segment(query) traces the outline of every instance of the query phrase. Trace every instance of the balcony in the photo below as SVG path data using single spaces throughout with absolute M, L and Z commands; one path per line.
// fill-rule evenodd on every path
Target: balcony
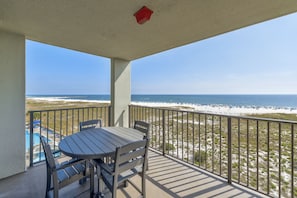
M 195 197 L 200 196 L 213 197 L 252 196 L 297 197 L 297 173 L 296 150 L 297 122 L 293 121 L 237 116 L 210 114 L 166 108 L 156 108 L 130 105 L 129 110 L 129 123 L 131 127 L 135 120 L 143 120 L 151 124 L 150 137 L 150 151 L 147 191 L 151 197 L 156 197 L 149 193 L 156 193 L 156 196 L 165 195 L 162 197 Z M 38 184 L 45 182 L 45 178 L 36 178 L 32 175 L 45 175 L 44 165 L 39 165 L 43 160 L 41 147 L 33 138 L 35 134 L 46 136 L 50 141 L 53 150 L 58 148 L 59 139 L 78 131 L 78 125 L 80 121 L 98 118 L 102 119 L 104 127 L 109 125 L 109 106 L 104 107 L 90 107 L 74 109 L 63 109 L 36 111 L 31 111 L 26 118 L 30 127 L 30 148 L 28 152 L 28 160 L 31 167 L 26 173 L 11 177 L 0 181 L 0 187 L 11 193 L 7 186 L 24 185 L 22 178 L 32 178 L 43 181 L 34 181 Z M 42 194 L 42 187 L 27 188 L 25 185 L 24 190 L 27 192 L 33 189 Z M 126 192 L 131 196 L 130 188 L 119 191 L 124 197 Z
M 128 105 L 130 101 L 131 92 L 130 79 L 131 75 L 130 68 L 131 61 L 177 47 L 271 19 L 292 13 L 297 12 L 297 5 L 295 1 L 256 1 L 245 3 L 237 1 L 189 1 L 189 3 L 165 1 L 150 1 L 150 7 L 155 11 L 154 20 L 141 27 L 134 21 L 133 14 L 142 6 L 144 2 L 124 1 L 123 6 L 119 6 L 117 1 L 94 1 L 87 3 L 80 1 L 9 1 L 0 2 L 0 44 L 1 92 L 0 105 L 1 117 L 0 126 L 1 134 L 0 143 L 1 147 L 0 178 L 4 178 L 24 171 L 25 163 L 24 158 L 25 136 L 23 132 L 25 107 L 26 77 L 25 43 L 27 39 L 110 58 L 111 62 L 111 79 L 110 90 L 112 111 L 109 116 L 104 118 L 106 124 L 125 126 L 128 122 Z M 136 119 L 142 119 L 152 124 L 151 147 L 162 152 L 166 156 L 173 157 L 213 173 L 227 179 L 228 183 L 238 183 L 271 196 L 296 196 L 296 147 L 296 124 L 292 122 L 254 119 L 158 109 L 140 108 L 132 107 L 130 115 L 130 124 Z M 32 166 L 42 160 L 41 149 L 38 142 L 34 141 L 33 134 L 45 134 L 47 138 L 52 138 L 53 150 L 57 147 L 59 139 L 76 132 L 76 121 L 87 118 L 78 118 L 69 116 L 57 111 L 52 111 L 54 115 L 49 112 L 39 112 L 40 127 L 33 125 L 33 120 L 38 120 L 38 112 L 34 112 L 29 126 L 30 142 L 27 162 Z
M 264 195 L 238 185 L 230 185 L 223 179 L 195 167 L 174 159 L 162 156 L 159 152 L 150 151 L 149 156 L 149 170 L 147 176 L 147 197 L 189 197 L 265 197 Z M 45 192 L 46 178 L 46 171 L 44 162 L 34 166 L 35 167 L 28 168 L 27 172 L 23 173 L 4 179 L 0 180 L 0 197 L 43 197 Z M 80 195 L 77 197 L 89 197 L 87 192 L 79 194 L 81 192 L 85 190 L 89 187 L 88 184 L 80 186 L 77 182 L 60 190 L 60 196 L 65 198 Z M 126 188 L 124 188 L 117 191 L 119 197 L 137 197 L 140 195 L 130 185 Z M 105 197 L 110 197 L 110 193 L 106 190 Z M 139 178 L 135 178 L 136 182 L 141 179 Z M 95 186 L 97 186 L 97 181 L 95 178 Z

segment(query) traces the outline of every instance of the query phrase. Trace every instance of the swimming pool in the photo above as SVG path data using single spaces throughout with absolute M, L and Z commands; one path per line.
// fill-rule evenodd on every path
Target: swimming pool
M 33 163 L 38 162 L 45 160 L 45 156 L 42 148 L 40 146 L 41 150 L 38 152 L 34 152 L 33 157 Z M 26 152 L 31 152 L 29 151 L 30 147 L 30 134 L 29 129 L 27 129 L 25 130 L 26 144 Z M 40 134 L 38 133 L 33 133 L 33 146 L 39 145 L 40 143 Z M 61 155 L 60 154 L 62 153 L 58 152 L 53 156 L 57 157 Z M 51 142 L 51 140 L 50 139 L 46 139 L 47 142 Z
M 26 147 L 25 147 L 27 151 L 30 147 L 30 133 L 28 129 L 27 128 L 25 132 L 26 140 Z M 33 146 L 40 144 L 40 135 L 37 133 L 33 133 Z

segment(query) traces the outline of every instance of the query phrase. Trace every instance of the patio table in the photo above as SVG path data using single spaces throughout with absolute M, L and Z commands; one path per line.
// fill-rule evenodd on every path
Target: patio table
M 116 127 L 103 127 L 99 128 L 94 128 L 82 131 L 79 132 L 66 137 L 60 141 L 59 146 L 60 151 L 66 155 L 71 157 L 90 160 L 112 156 L 115 152 L 117 147 L 125 145 L 134 141 L 141 140 L 143 139 L 143 133 L 137 130 L 132 128 Z M 100 196 L 103 195 L 98 188 L 98 193 Z M 92 196 L 95 192 L 91 192 Z M 85 181 L 79 181 L 82 183 Z
M 68 156 L 83 159 L 90 159 L 88 160 L 106 157 L 113 155 L 115 152 L 117 147 L 122 146 L 135 141 L 143 139 L 143 134 L 137 130 L 132 128 L 116 127 L 103 127 L 99 128 L 95 128 L 87 130 L 82 131 L 66 137 L 59 143 L 59 148 L 61 152 Z

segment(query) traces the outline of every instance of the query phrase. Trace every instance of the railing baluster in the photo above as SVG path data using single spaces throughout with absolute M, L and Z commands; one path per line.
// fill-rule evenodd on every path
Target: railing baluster
M 205 169 L 207 169 L 207 152 L 208 154 L 207 149 L 207 116 L 205 113 L 204 117 L 205 131 L 204 130 L 205 134 Z
M 232 182 L 232 126 L 231 117 L 228 117 L 228 146 L 227 144 L 228 150 L 228 183 L 231 184 Z
M 270 192 L 270 122 L 267 122 L 267 193 L 269 196 Z
M 42 114 L 43 113 L 39 112 L 40 118 L 39 132 L 39 137 L 41 137 L 42 123 Z M 41 153 L 41 144 L 39 144 L 39 152 L 40 154 Z M 39 156 L 39 161 L 41 161 L 41 155 L 39 154 L 39 155 L 38 158 Z
M 101 107 L 97 107 L 96 110 L 95 116 L 96 114 L 96 119 L 103 119 L 100 117 L 101 118 L 97 117 L 100 115 L 98 114 L 99 108 L 102 113 L 102 108 Z M 129 110 L 131 108 L 129 105 Z M 129 111 L 130 113 L 130 110 Z M 129 115 L 130 115 L 130 114 L 129 113 Z
M 80 109 L 78 107 L 78 111 L 77 122 L 77 128 L 79 128 L 75 131 L 77 131 L 79 130 L 80 118 Z
M 33 167 L 33 122 L 34 112 L 30 112 L 30 167 Z
M 47 134 L 46 138 L 48 139 L 49 135 L 49 111 L 47 111 L 47 127 L 46 132 L 47 130 Z
M 63 130 L 62 127 L 62 110 L 60 110 L 60 128 L 59 132 L 60 136 L 60 140 L 62 137 Z
M 293 198 L 294 196 L 294 124 L 291 124 L 291 197 Z
M 178 113 L 180 112 L 176 111 L 177 113 L 177 132 L 176 130 L 177 134 L 177 157 L 179 160 L 179 137 L 178 139 L 179 135 L 179 124 L 178 119 L 179 121 L 178 117 Z
M 247 187 L 249 187 L 249 120 L 247 120 Z
M 74 128 L 74 109 L 72 109 L 72 117 L 71 126 L 72 124 L 71 129 L 71 134 L 73 134 Z
M 56 149 L 55 150 L 56 144 L 56 110 L 54 110 L 54 131 L 53 129 L 54 133 L 54 152 Z
M 257 174 L 256 178 L 257 182 L 256 180 L 257 183 L 256 188 L 258 192 L 259 190 L 259 122 L 257 119 L 256 126 L 256 130 L 257 128 L 256 134 L 257 132 L 256 137 L 256 144 L 257 144 L 256 148 L 257 152 L 256 150 L 257 154 L 256 154 L 257 156 L 257 162 L 256 160 L 257 168 Z
M 196 114 L 192 113 L 192 151 L 193 149 L 192 154 L 192 164 L 194 164 L 195 150 L 195 115 Z
M 219 125 L 220 129 L 220 175 L 222 175 L 222 118 L 220 115 L 220 127 Z
M 281 153 L 282 155 L 281 150 L 281 123 L 279 123 L 279 138 L 278 136 L 279 140 L 279 149 L 278 147 L 279 151 L 279 165 L 278 163 L 279 171 L 279 178 L 278 182 L 279 186 L 278 185 L 279 189 L 279 197 L 281 197 Z
M 241 146 L 240 141 L 240 118 L 237 119 L 238 123 L 238 183 L 242 183 L 239 181 L 241 181 L 240 174 L 241 176 L 240 172 L 240 168 L 241 166 L 240 164 L 241 158 L 241 154 L 240 150 Z
M 163 131 L 162 135 L 163 141 L 162 139 L 163 149 L 163 157 L 165 154 L 165 149 L 166 145 L 165 138 L 165 111 L 163 108 L 162 113 L 162 127 L 163 125 L 162 129 L 162 133 Z
M 187 113 L 187 117 L 186 115 L 187 123 L 186 121 L 187 133 L 187 162 L 189 162 L 189 120 L 188 111 Z
M 68 124 L 69 126 L 68 119 L 69 121 L 68 116 L 68 111 L 70 110 L 66 110 L 66 130 L 65 128 L 66 132 L 66 136 L 68 136 Z
M 144 108 L 140 108 L 142 109 L 142 120 L 145 121 L 144 116 Z
M 212 172 L 214 172 L 214 115 L 212 115 Z
M 132 109 L 131 111 L 132 108 L 130 104 L 128 107 L 128 127 L 131 128 L 132 116 Z
M 201 116 L 199 113 L 199 131 L 198 129 L 199 135 L 199 142 L 198 140 L 199 144 L 199 150 L 198 155 L 199 153 L 199 160 L 198 158 L 199 162 L 199 167 L 201 167 Z
M 158 140 L 158 147 L 160 147 L 161 143 L 161 131 L 160 131 L 162 127 L 160 127 L 161 125 L 161 115 L 160 115 L 162 111 L 159 109 L 158 112 L 158 129 L 157 127 L 158 131 L 157 129 L 158 133 L 158 137 L 159 135 Z
M 185 113 L 181 112 L 182 113 L 182 117 L 181 120 L 182 118 L 181 126 L 181 130 L 182 134 L 181 139 L 182 149 L 181 147 L 182 151 L 182 160 L 184 160 L 184 114 Z
M 171 143 L 173 145 L 173 143 L 174 142 L 170 143 L 170 112 L 171 111 L 167 110 L 167 131 L 168 145 L 168 149 L 167 154 L 169 154 L 169 150 L 172 150 L 174 149 L 171 149 Z

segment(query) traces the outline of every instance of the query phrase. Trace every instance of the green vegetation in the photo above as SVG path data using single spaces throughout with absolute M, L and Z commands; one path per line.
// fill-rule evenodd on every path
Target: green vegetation
M 57 134 L 66 135 L 77 132 L 79 128 L 79 122 L 89 119 L 102 119 L 104 125 L 106 125 L 108 121 L 108 103 L 76 102 L 52 101 L 48 102 L 48 101 L 28 99 L 26 101 L 26 123 L 29 123 L 30 117 L 29 111 L 38 111 L 33 113 L 33 120 L 41 120 L 41 127 L 50 129 L 56 132 Z
M 290 114 L 278 113 L 275 113 L 271 114 L 249 114 L 248 116 L 260 118 L 268 118 L 275 119 L 284 120 L 297 121 L 297 115 L 295 114 Z
M 165 143 L 165 151 L 171 151 L 176 149 L 174 145 L 170 143 Z M 163 142 L 160 147 L 161 151 L 163 148 Z
M 194 157 L 195 163 L 200 164 L 204 164 L 206 161 L 206 152 L 201 150 L 199 151 L 201 152 L 197 151 L 195 152 Z

